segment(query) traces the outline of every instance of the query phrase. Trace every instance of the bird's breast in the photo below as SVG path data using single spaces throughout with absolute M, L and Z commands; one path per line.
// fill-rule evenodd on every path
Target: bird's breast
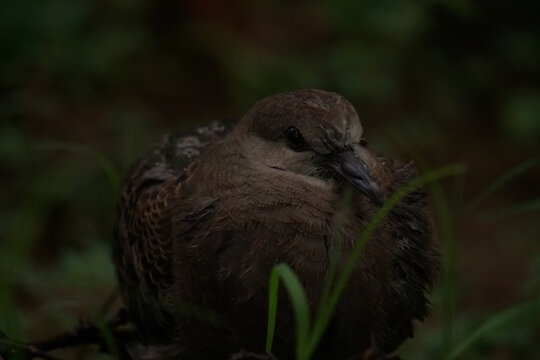
M 279 263 L 286 263 L 294 270 L 307 290 L 308 296 L 311 300 L 317 297 L 326 274 L 329 262 L 329 246 L 335 237 L 336 219 L 336 195 L 328 189 L 301 184 L 287 184 L 279 186 L 270 182 L 244 191 L 239 187 L 231 191 L 223 201 L 222 210 L 232 225 L 235 235 L 227 253 L 236 255 L 221 260 L 226 269 L 234 269 L 233 274 L 246 290 L 245 294 L 261 293 L 266 298 L 266 288 L 272 268 Z

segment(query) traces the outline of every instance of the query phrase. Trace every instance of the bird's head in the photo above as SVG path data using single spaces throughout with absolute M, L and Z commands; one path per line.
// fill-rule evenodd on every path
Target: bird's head
M 299 91 L 282 93 L 265 98 L 254 105 L 238 125 L 235 132 L 237 136 L 241 136 L 245 151 L 251 154 L 259 162 L 265 166 L 303 176 L 313 177 L 327 181 L 331 179 L 345 180 L 379 206 L 383 201 L 383 194 L 379 185 L 371 174 L 370 167 L 375 165 L 376 161 L 372 154 L 363 148 L 362 137 L 363 129 L 355 109 L 345 98 L 338 94 L 319 90 L 309 89 Z

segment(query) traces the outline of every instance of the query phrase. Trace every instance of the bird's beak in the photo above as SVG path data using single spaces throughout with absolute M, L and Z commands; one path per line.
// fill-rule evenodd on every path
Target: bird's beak
M 368 165 L 362 160 L 355 156 L 352 150 L 347 150 L 338 153 L 334 153 L 327 155 L 327 166 L 328 166 L 339 174 L 377 205 L 381 205 L 384 201 L 383 193 L 378 185 L 371 176 Z

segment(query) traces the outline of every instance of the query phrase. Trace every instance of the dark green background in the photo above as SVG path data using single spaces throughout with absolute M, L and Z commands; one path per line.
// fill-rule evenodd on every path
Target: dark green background
M 424 1 L 375 1 L 121 0 L 2 0 L 0 12 L 0 328 L 13 337 L 36 339 L 75 325 L 78 317 L 93 317 L 115 285 L 109 250 L 120 184 L 130 164 L 167 131 L 182 130 L 216 119 L 237 119 L 259 98 L 281 91 L 309 87 L 338 91 L 350 100 L 360 114 L 371 147 L 403 160 L 414 158 L 429 169 L 464 161 L 470 169 L 466 175 L 443 184 L 452 211 L 444 217 L 452 223 L 455 254 L 454 340 L 459 341 L 490 315 L 539 293 L 540 261 L 540 174 L 538 165 L 515 177 L 467 214 L 459 211 L 496 180 L 524 161 L 540 156 L 540 11 L 537 1 L 444 0 Z M 533 313 L 483 337 L 463 357 L 467 359 L 526 359 L 540 352 L 539 313 Z M 438 359 L 442 354 L 443 294 L 439 287 L 434 295 L 434 316 L 402 350 L 412 359 Z M 90 349 L 86 358 L 100 358 Z

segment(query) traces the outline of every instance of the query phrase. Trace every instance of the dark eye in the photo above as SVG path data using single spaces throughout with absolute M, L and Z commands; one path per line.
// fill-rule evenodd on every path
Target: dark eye
M 292 149 L 297 151 L 302 150 L 306 147 L 306 144 L 304 139 L 302 135 L 298 129 L 292 126 L 290 126 L 285 132 L 285 136 L 288 144 L 291 148 Z

